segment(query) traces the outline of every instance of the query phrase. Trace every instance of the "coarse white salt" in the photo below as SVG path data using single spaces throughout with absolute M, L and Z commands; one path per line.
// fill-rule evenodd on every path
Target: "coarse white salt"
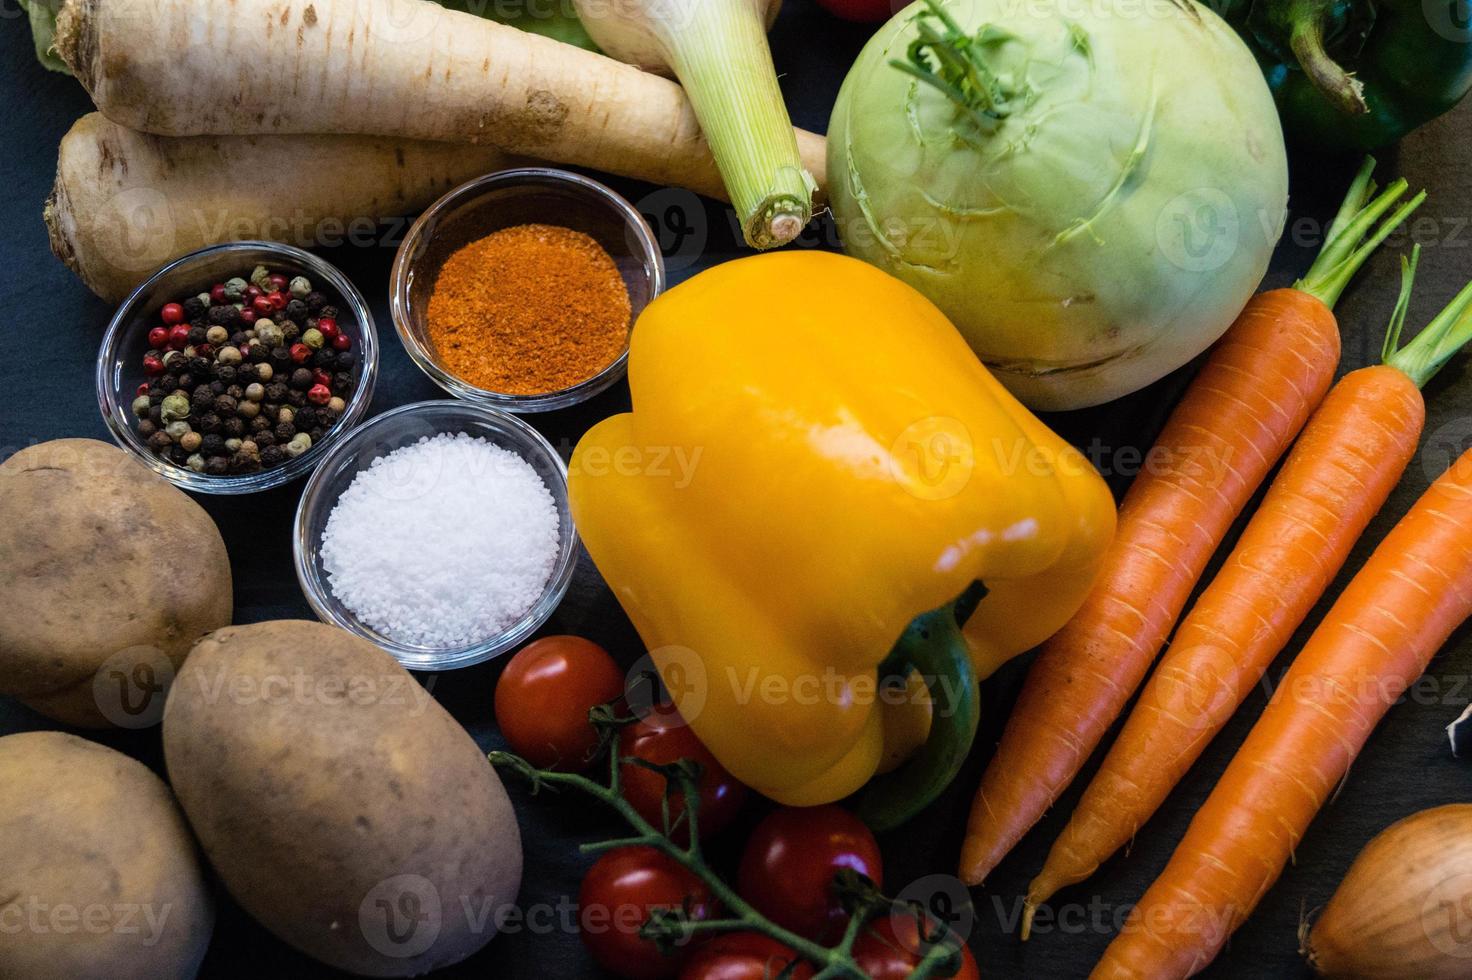
M 518 454 L 466 433 L 442 433 L 389 453 L 359 472 L 332 509 L 322 536 L 321 557 L 333 594 L 358 618 L 387 637 L 404 644 L 441 649 L 469 646 L 488 639 L 516 622 L 539 600 L 550 578 L 559 553 L 559 514 L 552 494 L 532 466 Z

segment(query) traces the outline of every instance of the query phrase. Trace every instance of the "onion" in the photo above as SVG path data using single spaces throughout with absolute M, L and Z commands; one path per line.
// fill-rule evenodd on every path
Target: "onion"
M 1315 971 L 1322 976 L 1382 980 L 1450 980 L 1472 977 L 1472 804 L 1452 804 L 1423 811 L 1396 823 L 1375 837 L 1360 853 L 1315 925 L 1301 931 L 1302 951 Z

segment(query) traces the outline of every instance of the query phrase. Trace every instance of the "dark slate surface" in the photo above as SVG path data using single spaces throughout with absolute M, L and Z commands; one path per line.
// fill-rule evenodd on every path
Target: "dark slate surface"
M 93 396 L 94 353 L 110 310 L 50 257 L 40 216 L 61 134 L 89 105 L 78 85 L 35 65 L 23 17 L 8 3 L 0 33 L 0 65 L 13 86 L 0 173 L 11 218 L 0 223 L 0 426 L 0 458 L 34 442 L 70 435 L 107 439 Z M 1303 914 L 1326 901 L 1356 852 L 1376 831 L 1417 809 L 1468 798 L 1472 774 L 1450 755 L 1442 729 L 1471 698 L 1472 639 L 1462 630 L 1436 660 L 1427 680 L 1390 715 L 1355 766 L 1342 793 L 1320 815 L 1287 872 L 1208 974 L 1217 978 L 1303 975 L 1295 933 Z M 1040 919 L 1036 937 L 1024 946 L 1013 938 L 1022 892 L 1081 789 L 1081 782 L 973 898 L 976 915 L 970 939 L 986 974 L 998 977 L 1072 977 L 1087 974 L 1127 909 L 1157 873 L 1266 699 L 1260 689 L 1143 832 L 1129 854 L 1111 860 L 1091 882 L 1061 894 L 1054 919 Z M 588 807 L 536 800 L 513 788 L 527 850 L 522 906 L 550 909 L 545 926 L 500 937 L 449 975 L 531 978 L 598 975 L 560 910 L 569 907 L 586 863 L 575 844 L 617 828 Z M 1472 167 L 1463 151 L 1472 133 L 1472 104 L 1383 155 L 1383 175 L 1402 174 L 1435 194 L 1411 230 L 1426 249 L 1414 320 L 1422 323 L 1472 275 Z M 222 529 L 233 562 L 238 622 L 311 616 L 290 570 L 288 527 L 301 486 L 296 485 L 248 499 L 200 499 Z M 987 710 L 974 758 L 952 790 L 924 816 L 883 840 L 891 890 L 953 869 L 972 792 L 1025 668 L 1024 659 L 986 685 Z M 821 131 L 846 67 L 868 34 L 866 28 L 837 24 L 804 0 L 791 0 L 772 39 L 797 124 Z M 1100 409 L 1049 418 L 1060 431 L 1094 455 L 1119 493 L 1189 376 L 1188 368 L 1139 393 Z M 1423 451 L 1342 572 L 1334 594 L 1446 462 L 1472 440 L 1472 388 L 1459 361 L 1431 386 Z M 618 180 L 614 184 L 662 221 L 675 281 L 737 253 L 726 216 L 712 206 L 697 212 L 686 194 Z M 385 290 L 394 241 L 371 247 L 329 251 L 372 302 L 386 343 L 374 410 L 440 395 L 392 339 Z M 204 977 L 321 977 L 328 971 L 277 942 L 222 895 L 219 923 Z M 1321 227 L 1348 180 L 1354 162 L 1299 159 L 1293 171 L 1294 217 L 1266 285 L 1286 285 L 1307 266 Z M 1395 253 L 1409 247 L 1399 234 L 1343 300 L 1344 372 L 1374 362 L 1398 281 Z M 586 558 L 570 595 L 546 629 L 592 636 L 629 663 L 642 652 L 638 639 Z M 433 692 L 487 748 L 501 745 L 490 707 L 498 666 L 489 665 L 435 678 Z M 534 424 L 567 452 L 588 424 L 627 407 L 627 390 L 620 387 L 578 410 L 533 418 Z M 156 731 L 94 735 L 162 770 Z M 0 699 L 0 735 L 52 726 L 15 703 Z M 831 240 L 831 230 L 810 230 L 809 245 Z M 1286 655 L 1269 674 L 1281 676 Z

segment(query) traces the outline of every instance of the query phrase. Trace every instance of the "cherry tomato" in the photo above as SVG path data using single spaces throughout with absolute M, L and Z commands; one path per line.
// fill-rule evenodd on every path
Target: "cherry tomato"
M 791 948 L 761 933 L 753 932 L 736 932 L 717 936 L 703 943 L 694 953 L 680 975 L 680 980 L 770 980 L 780 975 L 799 957 Z M 808 980 L 815 974 L 812 965 L 800 962 L 784 975 L 792 980 Z
M 924 957 L 929 945 L 919 933 L 919 921 L 916 916 L 902 913 L 881 916 L 870 923 L 855 944 L 854 957 L 859 966 L 873 980 L 905 980 Z M 962 961 L 959 970 L 951 975 L 959 980 L 979 980 L 979 967 L 970 949 L 963 944 L 961 948 Z M 927 936 L 934 936 L 936 927 L 933 922 L 927 922 Z
M 847 868 L 867 876 L 882 888 L 882 863 L 878 845 L 866 824 L 836 804 L 807 808 L 781 808 L 768 815 L 754 829 L 743 852 L 738 871 L 738 892 L 771 920 L 796 933 L 815 940 L 836 939 L 846 915 L 831 886 L 837 871 Z
M 620 733 L 619 750 L 624 758 L 637 758 L 658 764 L 669 764 L 684 759 L 694 760 L 702 766 L 699 788 L 698 820 L 701 839 L 715 835 L 728 826 L 738 814 L 748 795 L 747 787 L 735 779 L 703 744 L 672 706 L 660 706 L 639 721 L 624 728 Z M 641 815 L 658 829 L 663 821 L 662 808 L 667 782 L 665 776 L 627 761 L 622 767 L 622 792 L 626 799 Z M 684 811 L 683 794 L 676 792 L 670 798 L 671 823 Z M 678 842 L 688 842 L 688 825 L 682 820 L 673 833 Z
M 879 23 L 887 20 L 905 4 L 908 0 L 818 0 L 820 6 L 832 14 L 842 19 L 860 23 Z
M 590 708 L 616 700 L 623 691 L 624 676 L 608 653 L 600 645 L 576 636 L 548 636 L 526 645 L 511 658 L 499 679 L 494 696 L 494 709 L 499 726 L 514 751 L 538 767 L 575 771 L 586 767 L 598 741 L 597 732 L 587 719 Z
M 661 980 L 676 976 L 692 950 L 687 947 L 667 956 L 662 954 L 652 941 L 641 938 L 639 932 L 653 909 L 684 909 L 688 917 L 697 921 L 712 917 L 719 907 L 706 886 L 694 874 L 653 847 L 624 847 L 606 853 L 594 864 L 583 881 L 579 895 L 580 934 L 591 955 L 604 968 L 629 980 Z

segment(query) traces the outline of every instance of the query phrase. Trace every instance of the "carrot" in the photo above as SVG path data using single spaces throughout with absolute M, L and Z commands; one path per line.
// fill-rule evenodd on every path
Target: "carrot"
M 1210 557 L 1243 507 L 1327 392 L 1339 357 L 1339 340 L 1332 305 L 1374 248 L 1421 202 L 1418 196 L 1374 228 L 1407 190 L 1400 180 L 1375 199 L 1367 159 L 1331 228 L 1322 254 L 1295 288 L 1274 290 L 1254 297 L 1213 351 L 1170 418 L 1149 457 L 1159 461 L 1136 478 L 1122 503 L 1117 533 L 1095 587 L 1075 617 L 1044 646 L 1030 672 L 978 791 L 962 850 L 959 874 L 969 884 L 979 884 L 1066 788 L 1145 675 Z
M 1436 481 L 1380 544 L 1316 629 L 1160 875 L 1134 910 L 1092 975 L 1096 978 L 1186 978 L 1206 966 L 1278 877 L 1316 813 L 1344 779 L 1355 756 L 1387 710 L 1426 669 L 1434 653 L 1472 612 L 1472 454 L 1470 450 Z M 1404 351 L 1412 378 L 1435 369 L 1472 336 L 1472 288 L 1468 287 L 1438 323 Z
M 1023 934 L 1026 939 L 1032 910 L 1060 888 L 1086 879 L 1104 860 L 1129 841 L 1223 727 L 1331 583 L 1354 544 L 1394 488 L 1414 454 L 1426 418 L 1420 389 L 1435 372 L 1424 369 L 1421 352 L 1444 334 L 1459 312 L 1454 307 L 1404 350 L 1396 350 L 1419 257 L 1419 247 L 1403 271 L 1403 288 L 1380 364 L 1354 371 L 1337 383 L 1308 424 L 1270 490 L 1219 573 L 1181 625 L 1124 728 L 1029 889 Z
M 348 234 L 369 221 L 412 214 L 458 183 L 515 162 L 495 147 L 356 136 L 268 136 L 167 138 L 134 133 L 94 113 L 82 117 L 61 141 L 55 185 L 44 212 L 53 251 L 97 294 L 115 303 L 158 266 L 193 249 L 233 239 L 262 238 L 308 247 Z
M 58 16 L 55 48 L 108 118 L 131 129 L 169 136 L 310 133 L 363 133 L 401 138 L 490 143 L 510 152 L 724 196 L 724 183 L 689 100 L 678 84 L 598 54 L 422 0 L 66 0 Z M 802 163 L 814 176 L 824 174 L 825 140 L 801 131 L 797 135 Z

